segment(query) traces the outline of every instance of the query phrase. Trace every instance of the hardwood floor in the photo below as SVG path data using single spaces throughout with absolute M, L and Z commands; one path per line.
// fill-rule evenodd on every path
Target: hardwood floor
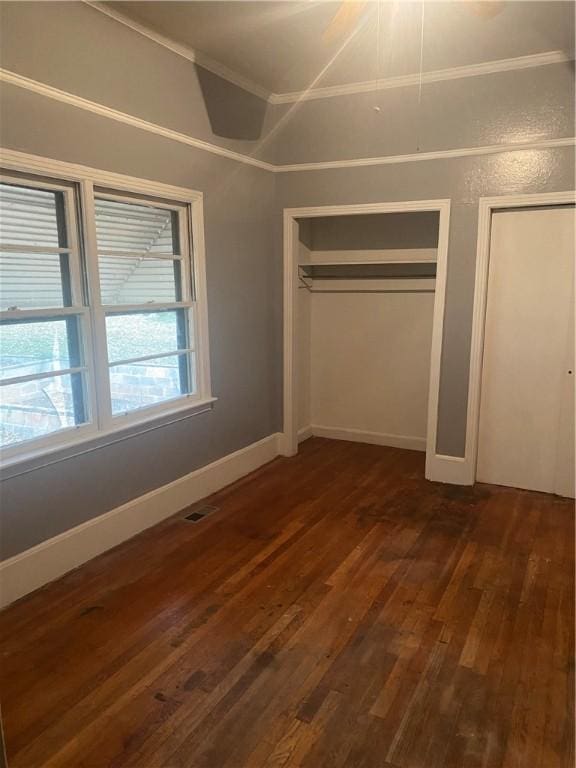
M 10 768 L 105 768 L 469 768 L 572 768 L 574 760 L 573 724 L 574 656 L 574 508 L 571 502 L 546 495 L 481 485 L 471 489 L 428 483 L 423 478 L 424 454 L 359 444 L 310 439 L 295 459 L 280 459 L 209 499 L 221 509 L 196 525 L 174 517 L 7 609 L 0 617 L 3 711 Z

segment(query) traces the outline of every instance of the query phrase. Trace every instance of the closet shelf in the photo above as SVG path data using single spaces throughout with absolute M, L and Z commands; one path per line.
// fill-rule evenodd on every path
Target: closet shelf
M 436 278 L 436 262 L 428 261 L 389 261 L 387 262 L 352 262 L 344 263 L 340 262 L 328 263 L 300 264 L 299 269 L 301 277 L 310 279 L 335 280 L 356 279 L 413 279 Z

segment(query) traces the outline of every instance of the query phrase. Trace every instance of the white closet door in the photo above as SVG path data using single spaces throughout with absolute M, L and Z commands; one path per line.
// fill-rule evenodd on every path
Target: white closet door
M 479 481 L 546 492 L 570 492 L 570 452 L 573 448 L 574 436 L 573 406 L 574 380 L 573 368 L 567 366 L 567 350 L 574 321 L 574 207 L 566 206 L 554 208 L 518 209 L 493 213 L 484 347 L 478 451 L 477 477 Z

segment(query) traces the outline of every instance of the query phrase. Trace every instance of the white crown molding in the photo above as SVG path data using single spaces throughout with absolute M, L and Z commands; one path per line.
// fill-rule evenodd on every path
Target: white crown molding
M 407 154 L 341 160 L 279 165 L 274 166 L 274 172 L 299 172 L 362 167 L 448 159 L 489 155 L 517 151 L 539 150 L 563 147 L 570 147 L 576 145 L 576 137 L 566 137 L 568 138 L 548 139 L 532 142 L 506 143 L 483 146 Z
M 281 104 L 322 99 L 411 86 L 480 76 L 497 73 L 527 69 L 560 63 L 564 63 L 570 60 L 563 52 L 558 50 L 536 54 L 432 71 L 424 72 L 421 78 L 419 73 L 340 85 L 316 88 L 303 91 L 270 95 L 269 100 L 271 104 Z
M 94 0 L 83 0 L 84 4 L 120 23 L 165 48 L 215 74 L 233 84 L 253 94 L 266 101 L 270 99 L 271 94 L 268 90 L 202 53 L 187 46 L 179 43 L 120 12 L 105 3 Z
M 548 139 L 531 142 L 511 143 L 406 154 L 339 160 L 277 165 L 260 160 L 181 133 L 50 86 L 4 69 L 0 68 L 0 81 L 108 118 L 201 150 L 238 162 L 276 173 L 297 172 L 364 167 L 424 161 L 428 161 L 497 154 L 513 151 L 525 151 L 576 146 L 576 137 Z
M 23 76 L 0 68 L 0 81 L 85 110 L 99 115 L 164 137 L 217 155 L 266 170 L 273 171 L 275 167 L 273 165 L 257 159 L 190 136 L 114 109 Z
M 178 55 L 206 69 L 251 93 L 274 105 L 329 98 L 431 83 L 544 66 L 551 64 L 563 63 L 570 60 L 563 51 L 558 50 L 431 71 L 422 74 L 418 73 L 339 85 L 306 89 L 301 91 L 274 93 L 199 51 L 177 42 L 98 0 L 82 0 L 84 4 L 105 15 Z

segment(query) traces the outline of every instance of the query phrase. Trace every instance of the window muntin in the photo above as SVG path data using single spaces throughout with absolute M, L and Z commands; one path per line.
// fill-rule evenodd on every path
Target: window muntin
M 45 375 L 69 369 L 82 367 L 82 355 L 77 317 L 71 316 L 40 320 L 11 321 L 0 324 L 0 381 L 38 374 Z
M 194 359 L 194 350 L 190 347 L 187 312 L 179 309 L 160 312 L 137 312 L 113 315 L 106 318 L 108 350 L 110 365 L 110 384 L 112 395 L 112 415 L 124 413 L 160 402 L 196 392 L 195 378 L 192 374 Z
M 181 354 L 117 364 L 110 366 L 110 382 L 112 397 L 112 414 L 120 414 L 147 407 L 156 403 L 172 400 L 188 393 L 188 368 L 185 358 L 185 354 Z
M 141 311 L 122 314 L 115 314 L 107 315 L 106 320 L 108 351 L 108 358 L 110 363 L 138 358 L 145 356 L 154 357 L 179 351 L 187 351 L 189 347 L 187 328 L 187 320 L 185 310 L 179 309 L 160 311 L 145 312 Z
M 94 188 L 90 182 L 80 180 L 77 185 L 27 177 L 3 176 L 0 185 L 0 280 L 5 273 L 10 279 L 0 288 L 0 446 L 7 446 L 3 456 L 27 452 L 75 440 L 77 432 L 96 434 L 148 419 L 164 411 L 193 404 L 210 393 L 200 391 L 198 380 L 206 390 L 207 374 L 197 379 L 196 299 L 193 293 L 190 236 L 192 227 L 190 205 L 114 190 Z
M 85 388 L 81 373 L 48 376 L 6 385 L 0 389 L 1 404 L 0 435 L 0 444 L 3 448 L 44 437 L 53 433 L 71 429 L 86 423 L 87 419 L 84 400 L 82 394 Z

